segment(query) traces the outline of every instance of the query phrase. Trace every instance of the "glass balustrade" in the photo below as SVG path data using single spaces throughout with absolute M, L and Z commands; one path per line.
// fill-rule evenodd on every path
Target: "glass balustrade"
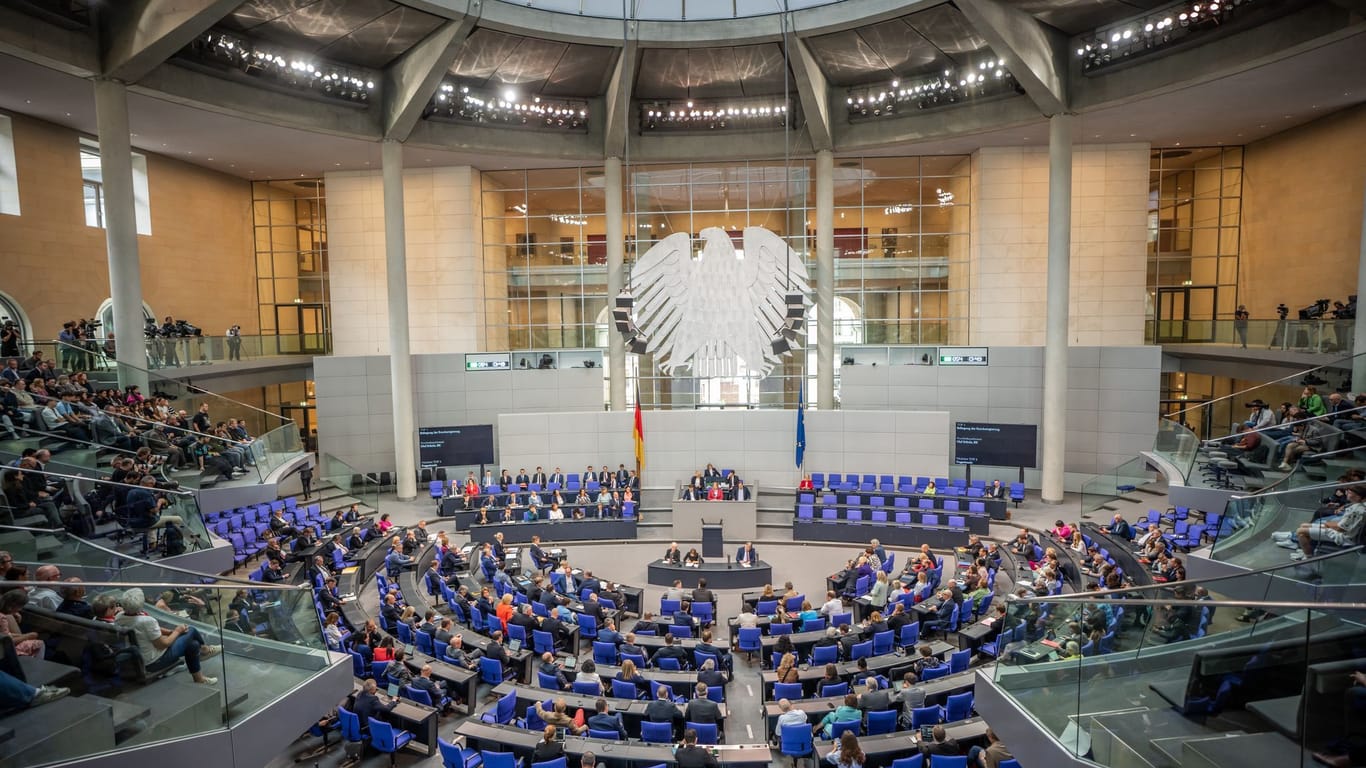
M 1249 320 L 1243 333 L 1233 319 L 1205 320 L 1160 320 L 1147 324 L 1146 333 L 1148 343 L 1207 345 L 1267 350 L 1269 349 L 1328 354 L 1349 352 L 1352 348 L 1354 327 L 1354 319 L 1321 319 Z
M 55 458 L 44 470 L 6 466 L 0 473 L 0 480 L 7 492 L 0 502 L 0 521 L 35 528 L 52 529 L 77 528 L 75 516 L 93 522 L 96 527 L 90 537 L 107 540 L 107 546 L 130 555 L 149 556 L 145 551 L 155 538 L 155 532 L 147 528 L 151 515 L 126 502 L 121 506 L 117 500 L 126 497 L 128 486 L 111 481 L 75 467 L 63 467 L 64 471 L 53 469 L 60 464 Z M 163 478 L 159 478 L 157 487 L 151 489 L 159 509 L 159 520 L 180 521 L 186 552 L 212 546 L 195 494 L 188 489 L 169 487 Z M 50 540 L 34 541 L 31 537 L 19 536 L 17 541 L 0 542 L 0 549 L 7 549 L 18 558 L 17 551 L 38 553 L 51 544 Z M 33 475 L 44 478 L 43 492 L 30 491 L 14 494 L 8 492 L 12 484 L 21 484 Z M 14 461 L 0 448 L 0 461 Z
M 344 492 L 350 497 L 357 500 L 361 505 L 379 511 L 379 485 L 345 462 L 329 454 L 319 455 L 316 474 L 322 483 L 329 483 Z M 423 493 L 426 489 L 419 488 L 419 493 Z
M 283 335 L 158 337 L 153 339 L 142 338 L 150 369 L 176 368 L 302 355 L 325 355 L 331 353 L 331 334 L 285 334 Z M 84 344 L 70 344 L 57 341 L 35 340 L 21 343 L 21 360 L 40 350 L 44 359 L 54 360 L 58 367 L 68 371 L 111 371 L 115 369 L 113 356 L 104 342 L 88 342 Z
M 56 701 L 32 704 L 33 689 L 14 680 L 9 664 L 0 678 L 0 731 L 10 734 L 0 745 L 0 764 L 34 766 L 92 758 L 110 752 L 227 729 L 284 696 L 335 663 L 323 644 L 320 619 L 308 586 L 278 585 L 198 574 L 139 559 L 65 533 L 0 526 L 0 539 L 27 536 L 51 540 L 36 556 L 10 550 L 20 571 L 4 587 L 29 590 L 26 598 L 6 598 L 22 603 L 17 612 L 25 630 L 37 633 L 37 644 L 26 639 L 9 648 L 21 655 L 19 667 L 34 685 L 45 680 L 69 689 L 69 693 Z M 136 631 L 175 633 L 170 654 L 136 640 Z M 197 676 L 175 651 L 187 651 L 200 669 Z M 90 610 L 94 618 L 79 618 L 75 610 Z M 63 598 L 69 610 L 52 609 Z
M 1158 473 L 1148 468 L 1146 460 L 1140 457 L 1124 463 L 1113 469 L 1095 476 L 1084 482 L 1081 489 L 1083 514 L 1092 512 L 1128 493 L 1135 489 L 1157 482 L 1159 478 Z
M 1213 559 L 1252 569 L 1290 564 L 1292 553 L 1298 550 L 1295 533 L 1305 524 L 1341 523 L 1353 501 L 1347 494 L 1349 488 L 1366 488 L 1366 484 L 1346 482 L 1306 483 L 1271 492 L 1236 496 L 1229 500 L 1220 519 L 1218 531 L 1209 555 Z M 1356 541 L 1328 541 L 1316 544 L 1319 551 L 1336 551 L 1361 542 L 1362 529 L 1358 529 Z M 1301 568 L 1300 578 L 1323 579 L 1322 568 Z
M 1041 598 L 1010 599 L 1003 607 L 998 662 L 991 674 L 994 681 L 1037 725 L 1075 754 L 1104 766 L 1217 765 L 1311 766 L 1313 751 L 1331 749 L 1361 715 L 1344 706 L 1344 691 L 1353 684 L 1351 674 L 1366 667 L 1366 602 L 1342 603 L 1343 596 L 1362 595 L 1366 577 L 1358 551 L 1308 560 L 1322 575 L 1311 585 L 1298 577 L 1305 564 L 1293 564 L 1224 578 Z

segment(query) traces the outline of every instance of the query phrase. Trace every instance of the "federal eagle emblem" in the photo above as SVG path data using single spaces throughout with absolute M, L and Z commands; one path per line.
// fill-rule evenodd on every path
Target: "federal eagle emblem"
M 688 233 L 674 233 L 654 245 L 636 262 L 631 274 L 636 323 L 648 340 L 647 351 L 655 355 L 659 369 L 670 376 L 676 368 L 687 368 L 697 377 L 740 376 L 741 371 L 766 377 L 781 359 L 772 342 L 783 332 L 788 316 L 788 295 L 800 295 L 803 305 L 810 291 L 807 270 L 801 258 L 777 235 L 761 227 L 747 227 L 743 230 L 741 251 L 737 251 L 730 235 L 723 229 L 713 227 L 701 230 L 702 249 L 694 255 Z M 798 348 L 793 330 L 788 324 L 787 345 Z

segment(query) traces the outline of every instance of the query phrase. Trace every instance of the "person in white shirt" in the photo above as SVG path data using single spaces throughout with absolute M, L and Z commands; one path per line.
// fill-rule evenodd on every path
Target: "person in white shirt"
M 564 512 L 559 508 L 558 504 L 552 503 L 547 513 L 547 519 L 553 521 L 564 520 Z
M 805 726 L 808 722 L 808 715 L 803 711 L 794 707 L 791 701 L 785 698 L 781 698 L 778 703 L 780 714 L 776 722 L 776 735 L 781 737 L 781 733 L 784 726 L 799 725 Z
M 843 612 L 843 604 L 834 591 L 827 591 L 827 600 L 819 609 L 818 613 L 828 618 L 837 614 Z

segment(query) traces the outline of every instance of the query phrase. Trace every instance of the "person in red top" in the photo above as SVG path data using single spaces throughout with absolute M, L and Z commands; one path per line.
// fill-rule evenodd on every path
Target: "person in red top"
M 798 490 L 801 491 L 811 491 L 815 489 L 810 475 L 806 473 L 799 483 Z
M 723 500 L 724 496 L 723 492 L 719 484 L 713 483 L 707 492 L 707 500 L 712 501 Z

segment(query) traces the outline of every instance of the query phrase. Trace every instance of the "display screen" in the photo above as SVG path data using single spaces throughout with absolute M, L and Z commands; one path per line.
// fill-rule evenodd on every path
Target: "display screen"
M 1011 424 L 955 422 L 955 463 L 962 465 L 979 465 L 1032 468 L 1037 466 L 1037 424 Z
M 493 464 L 495 459 L 492 425 L 470 425 L 466 426 L 419 427 L 419 468 L 454 467 Z

